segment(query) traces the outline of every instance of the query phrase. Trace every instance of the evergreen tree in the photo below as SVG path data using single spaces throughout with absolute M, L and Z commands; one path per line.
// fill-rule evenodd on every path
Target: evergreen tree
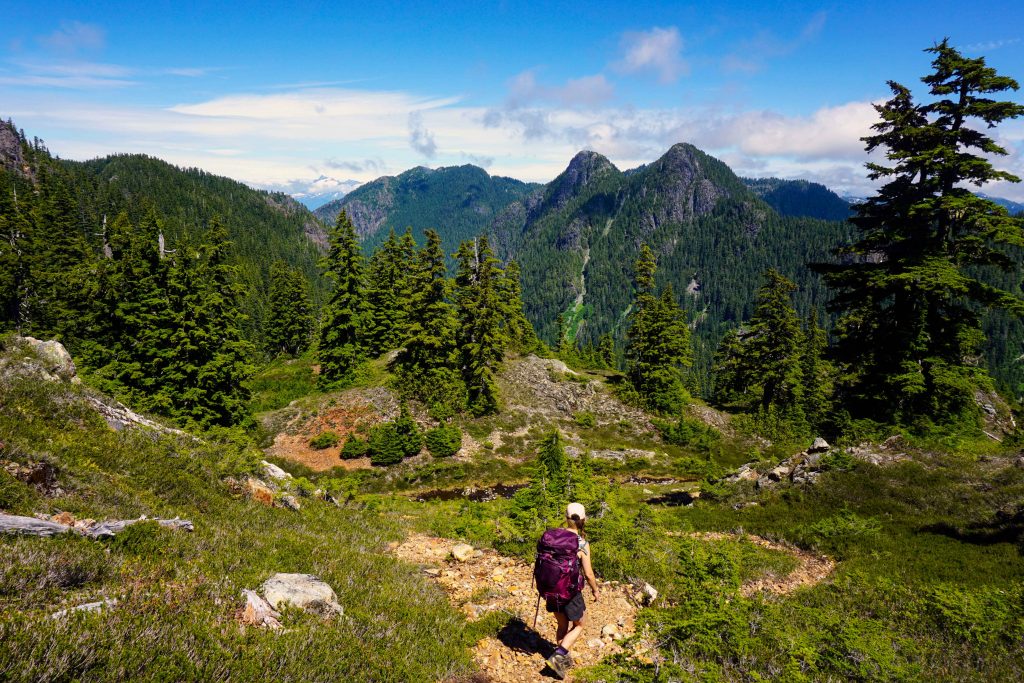
M 366 296 L 367 308 L 364 327 L 365 342 L 369 356 L 376 356 L 398 347 L 403 340 L 408 308 L 406 279 L 408 274 L 408 263 L 405 259 L 405 250 L 392 229 L 387 239 L 373 254 L 369 261 Z
M 299 271 L 290 267 L 283 260 L 277 260 L 272 264 L 270 272 L 269 305 L 269 314 L 267 318 L 265 334 L 267 348 L 272 355 L 283 354 L 294 356 L 301 354 L 309 345 L 313 322 L 312 307 L 306 280 Z
M 176 247 L 168 279 L 168 293 L 175 324 L 169 338 L 170 350 L 166 371 L 162 376 L 156 402 L 160 409 L 186 423 L 203 428 L 235 424 L 244 420 L 249 394 L 243 383 L 254 371 L 249 362 L 254 348 L 242 338 L 239 304 L 240 295 L 237 270 L 228 260 L 230 245 L 226 230 L 220 220 L 213 218 L 202 245 L 197 248 L 186 240 L 179 241 Z
M 510 349 L 523 354 L 534 352 L 539 346 L 539 341 L 532 325 L 525 316 L 522 295 L 520 269 L 516 261 L 512 260 L 500 274 L 498 286 L 498 299 L 504 310 L 505 323 Z
M 831 384 L 830 369 L 825 358 L 828 342 L 826 332 L 818 325 L 817 316 L 812 313 L 808 318 L 804 329 L 801 356 L 801 367 L 803 390 L 803 413 L 809 425 L 816 430 L 820 429 L 828 417 L 831 397 Z
M 614 339 L 611 333 L 606 333 L 601 336 L 599 344 L 598 351 L 601 363 L 606 368 L 611 369 L 615 369 L 615 346 Z
M 803 391 L 801 357 L 802 333 L 799 319 L 791 302 L 791 296 L 797 289 L 795 284 L 772 268 L 765 272 L 765 281 L 758 294 L 757 304 L 745 340 L 743 356 L 743 371 L 745 383 L 752 388 L 758 408 L 764 412 L 774 407 L 789 412 L 802 406 Z
M 99 375 L 110 380 L 136 404 L 151 408 L 160 408 L 152 403 L 160 388 L 160 381 L 170 359 L 172 345 L 170 338 L 175 326 L 174 315 L 168 299 L 167 285 L 168 265 L 161 257 L 159 242 L 161 223 L 155 210 L 149 209 L 137 226 L 132 226 L 126 213 L 119 214 L 113 223 L 110 234 L 111 260 L 109 271 L 109 300 L 112 304 L 110 333 L 113 347 L 109 362 L 98 371 Z
M 933 100 L 918 104 L 907 87 L 891 81 L 892 99 L 875 107 L 882 120 L 873 126 L 875 134 L 864 138 L 867 151 L 885 150 L 888 164 L 867 163 L 871 179 L 887 181 L 875 196 L 854 207 L 856 214 L 851 220 L 860 233 L 858 241 L 842 251 L 844 263 L 820 267 L 835 294 L 830 306 L 844 314 L 837 327 L 837 357 L 844 367 L 844 404 L 879 419 L 912 422 L 924 417 L 950 422 L 977 414 L 973 396 L 976 387 L 990 385 L 986 374 L 976 361 L 982 336 L 979 313 L 992 307 L 1024 315 L 1024 301 L 1014 293 L 986 284 L 978 274 L 995 269 L 1010 271 L 1016 264 L 1008 248 L 1024 246 L 1020 219 L 1010 218 L 1003 208 L 970 192 L 965 186 L 997 181 L 1019 182 L 1019 178 L 995 168 L 990 160 L 1007 152 L 983 131 L 969 127 L 971 122 L 984 122 L 988 127 L 1024 115 L 1024 105 L 991 99 L 990 94 L 1019 89 L 1016 80 L 998 75 L 982 58 L 965 58 L 945 40 L 926 51 L 934 55 L 931 73 L 923 78 Z
M 458 268 L 456 279 L 456 299 L 459 330 L 457 338 L 462 359 L 462 370 L 467 392 L 468 407 L 476 416 L 497 412 L 498 402 L 495 374 L 502 360 L 508 340 L 503 326 L 506 310 L 499 298 L 497 288 L 501 273 L 486 236 L 463 242 L 457 254 Z
M 328 278 L 332 280 L 334 286 L 323 314 L 318 352 L 320 363 L 319 383 L 323 386 L 330 386 L 350 379 L 364 356 L 362 322 L 364 303 L 363 278 L 363 257 L 354 226 L 343 210 L 329 234 L 329 251 L 323 263 L 323 267 Z
M 447 267 L 439 233 L 427 229 L 425 245 L 417 254 L 410 272 L 410 298 L 405 341 L 395 360 L 394 367 L 402 394 L 423 400 L 437 416 L 446 416 L 465 408 L 465 387 L 461 377 L 456 349 L 456 320 L 453 307 L 449 299 L 451 283 L 447 278 Z
M 677 414 L 689 398 L 682 382 L 682 370 L 692 363 L 689 329 L 685 321 L 685 315 L 676 302 L 671 285 L 666 286 L 660 298 L 654 294 L 654 278 L 656 264 L 654 253 L 644 244 L 635 267 L 635 295 L 628 334 L 627 359 L 627 375 L 634 388 L 652 409 Z

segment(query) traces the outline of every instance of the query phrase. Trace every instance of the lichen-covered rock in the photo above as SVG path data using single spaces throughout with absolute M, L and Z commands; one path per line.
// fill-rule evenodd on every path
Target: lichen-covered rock
M 829 444 L 821 437 L 816 437 L 807 452 L 810 453 L 820 453 L 827 452 L 831 448 Z
M 473 556 L 474 552 L 473 547 L 467 544 L 458 544 L 452 548 L 451 554 L 453 558 L 460 562 L 466 562 Z
M 268 579 L 262 586 L 263 597 L 276 610 L 288 605 L 326 615 L 343 614 L 343 609 L 337 601 L 337 597 L 331 586 L 314 575 L 293 573 L 277 573 Z
M 54 340 L 44 341 L 30 337 L 22 337 L 24 342 L 43 364 L 43 370 L 57 379 L 70 382 L 78 380 L 76 368 L 73 359 L 62 344 Z

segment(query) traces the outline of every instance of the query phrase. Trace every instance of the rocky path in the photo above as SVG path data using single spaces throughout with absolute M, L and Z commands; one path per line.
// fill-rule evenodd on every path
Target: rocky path
M 516 617 L 498 636 L 483 639 L 475 647 L 474 658 L 483 673 L 496 682 L 553 680 L 553 674 L 545 668 L 545 658 L 554 650 L 555 620 L 541 608 L 536 633 L 532 628 L 538 596 L 532 586 L 532 567 L 517 559 L 505 557 L 490 549 L 474 550 L 450 540 L 413 534 L 403 544 L 394 544 L 391 549 L 400 559 L 422 566 L 425 573 L 435 579 L 472 621 L 491 611 L 499 610 Z M 588 607 L 586 629 L 574 647 L 573 657 L 577 667 L 593 664 L 608 655 L 623 651 L 623 639 L 634 634 L 637 604 L 628 585 L 609 582 L 603 584 L 600 602 L 594 603 L 586 590 Z M 630 644 L 629 649 L 639 655 L 646 651 L 644 644 Z M 460 561 L 453 556 L 453 550 L 465 560 Z

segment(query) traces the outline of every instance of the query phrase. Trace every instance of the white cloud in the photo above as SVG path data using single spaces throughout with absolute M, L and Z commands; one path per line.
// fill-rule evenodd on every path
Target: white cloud
M 625 32 L 621 41 L 623 57 L 613 65 L 620 73 L 638 73 L 651 72 L 657 75 L 659 81 L 666 84 L 674 82 L 681 76 L 689 73 L 689 66 L 682 56 L 683 41 L 676 27 L 663 28 L 655 27 L 645 32 Z
M 72 53 L 82 49 L 99 49 L 105 46 L 106 31 L 98 25 L 74 21 L 62 22 L 60 28 L 48 35 L 38 37 L 38 42 L 46 48 L 60 52 Z
M 818 36 L 824 28 L 827 18 L 826 12 L 820 10 L 811 17 L 796 36 L 788 40 L 783 40 L 770 31 L 764 30 L 750 38 L 739 43 L 735 50 L 723 57 L 721 64 L 722 69 L 727 72 L 738 72 L 752 74 L 762 70 L 770 59 L 787 55 L 795 51 Z
M 419 111 L 413 111 L 408 114 L 409 142 L 411 148 L 420 154 L 428 158 L 436 157 L 437 147 L 433 134 L 424 126 L 422 113 Z

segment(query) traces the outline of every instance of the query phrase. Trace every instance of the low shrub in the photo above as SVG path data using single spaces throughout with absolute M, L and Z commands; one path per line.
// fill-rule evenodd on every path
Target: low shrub
M 431 454 L 435 457 L 449 457 L 460 451 L 462 444 L 462 435 L 461 431 L 457 426 L 449 424 L 443 424 L 426 432 L 425 439 L 427 447 Z
M 339 436 L 335 433 L 331 431 L 325 431 L 310 440 L 309 444 L 312 449 L 321 450 L 337 446 L 340 441 Z
M 578 426 L 585 428 L 591 429 L 596 426 L 596 418 L 592 411 L 580 411 L 574 415 L 574 420 Z
M 365 457 L 369 451 L 369 445 L 367 441 L 355 435 L 351 435 L 347 440 L 341 450 L 340 458 L 346 460 L 350 460 Z

